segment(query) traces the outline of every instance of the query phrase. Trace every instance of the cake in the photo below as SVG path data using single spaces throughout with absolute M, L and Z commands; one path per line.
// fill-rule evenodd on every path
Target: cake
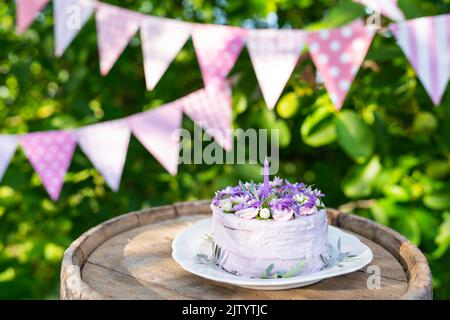
M 323 193 L 319 190 L 301 183 L 291 183 L 276 176 L 271 182 L 265 173 L 264 183 L 241 183 L 234 187 L 230 187 L 217 191 L 211 204 L 212 214 L 212 237 L 214 245 L 220 248 L 220 255 L 217 259 L 216 264 L 226 271 L 243 277 L 260 278 L 268 278 L 303 275 L 321 270 L 324 266 L 323 257 L 328 255 L 328 224 L 326 210 L 322 201 Z

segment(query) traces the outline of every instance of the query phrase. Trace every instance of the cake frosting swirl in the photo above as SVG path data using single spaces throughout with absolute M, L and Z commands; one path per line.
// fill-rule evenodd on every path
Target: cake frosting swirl
M 292 184 L 288 181 L 276 177 L 272 182 L 265 179 L 264 183 L 240 183 L 234 187 L 228 187 L 216 193 L 211 205 L 213 216 L 212 234 L 214 243 L 221 249 L 221 256 L 217 263 L 226 271 L 245 277 L 260 278 L 268 268 L 275 271 L 275 275 L 282 275 L 287 273 L 301 265 L 297 275 L 311 273 L 321 270 L 324 265 L 321 256 L 326 255 L 328 251 L 328 226 L 326 210 L 322 202 L 323 192 L 301 183 Z

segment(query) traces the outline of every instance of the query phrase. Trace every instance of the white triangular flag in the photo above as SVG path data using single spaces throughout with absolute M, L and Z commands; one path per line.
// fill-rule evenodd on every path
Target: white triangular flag
M 181 128 L 182 114 L 182 110 L 180 105 L 176 101 L 131 117 L 130 118 L 130 124 L 133 133 L 136 137 L 144 146 L 159 162 L 171 175 L 176 175 L 178 166 L 179 154 L 179 145 L 180 147 L 179 137 L 180 133 L 177 131 Z
M 136 12 L 109 5 L 102 3 L 97 3 L 96 19 L 98 40 L 100 64 L 100 70 L 102 75 L 107 75 L 129 42 L 138 30 L 142 16 Z
M 247 46 L 254 69 L 265 100 L 269 108 L 273 109 L 293 71 L 304 46 L 306 41 L 306 35 L 303 31 L 297 30 L 268 30 L 250 30 L 247 39 Z
M 128 148 L 131 132 L 126 122 L 121 120 L 117 120 L 88 126 L 78 130 L 77 135 L 78 142 L 82 150 L 93 164 L 95 168 L 99 171 L 113 191 L 117 191 L 119 188 Z
M 54 10 L 54 14 L 55 52 L 56 56 L 62 56 L 67 48 L 91 16 L 94 10 L 93 6 L 90 2 L 82 0 L 57 0 L 53 2 Z
M 8 168 L 10 162 L 17 148 L 18 143 L 18 139 L 17 136 L 13 135 L 0 135 L 0 181 L 1 181 L 7 168 Z
M 141 31 L 142 45 L 144 60 L 144 66 L 147 89 L 152 90 L 156 85 L 169 66 L 170 64 L 189 38 L 191 29 L 189 24 L 179 21 L 149 16 L 144 18 L 141 25 Z

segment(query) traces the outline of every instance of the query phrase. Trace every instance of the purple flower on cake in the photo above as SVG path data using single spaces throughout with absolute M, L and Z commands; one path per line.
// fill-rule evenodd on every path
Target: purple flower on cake
M 319 189 L 315 189 L 302 183 L 291 183 L 285 179 L 277 177 L 270 181 L 268 177 L 268 164 L 266 161 L 264 173 L 264 183 L 254 183 L 253 181 L 245 183 L 239 182 L 239 185 L 234 187 L 229 186 L 217 192 L 211 204 L 225 213 L 232 214 L 244 219 L 255 219 L 281 221 L 286 221 L 314 214 L 325 207 L 321 198 L 325 196 Z

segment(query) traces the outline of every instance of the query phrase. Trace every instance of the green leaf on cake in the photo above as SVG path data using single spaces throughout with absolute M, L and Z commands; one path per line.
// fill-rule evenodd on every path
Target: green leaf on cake
M 304 268 L 305 264 L 305 261 L 301 261 L 293 267 L 288 271 L 284 273 L 281 277 L 284 278 L 288 278 L 298 276 Z

